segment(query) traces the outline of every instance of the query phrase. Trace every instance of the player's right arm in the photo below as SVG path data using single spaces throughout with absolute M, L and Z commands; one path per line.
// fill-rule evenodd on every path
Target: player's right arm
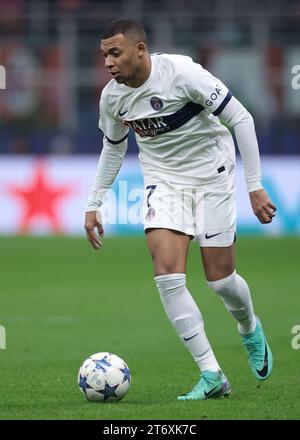
M 87 202 L 85 220 L 85 228 L 88 241 L 90 242 L 94 249 L 98 250 L 103 245 L 95 231 L 96 228 L 100 237 L 104 235 L 101 216 L 99 209 L 102 205 L 105 194 L 112 185 L 122 164 L 126 152 L 127 146 L 128 127 L 125 126 L 120 119 L 114 117 L 110 111 L 110 107 L 108 101 L 108 96 L 104 88 L 100 101 L 100 110 L 99 127 L 103 134 L 103 148 L 100 156 L 97 170 Z

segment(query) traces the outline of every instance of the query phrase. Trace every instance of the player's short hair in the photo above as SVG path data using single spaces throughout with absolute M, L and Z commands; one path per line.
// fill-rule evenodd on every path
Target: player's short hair
M 137 22 L 133 20 L 127 19 L 121 19 L 115 20 L 108 25 L 105 29 L 102 35 L 102 39 L 107 39 L 112 37 L 118 34 L 122 34 L 127 37 L 131 38 L 137 42 L 142 41 L 147 45 L 147 38 L 146 33 L 143 27 Z

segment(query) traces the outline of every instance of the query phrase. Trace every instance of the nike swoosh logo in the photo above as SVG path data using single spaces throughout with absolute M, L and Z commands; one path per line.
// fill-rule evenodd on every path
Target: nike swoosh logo
M 199 334 L 197 333 L 191 337 L 187 338 L 184 337 L 184 339 L 183 337 L 184 341 L 188 341 L 192 339 Z
M 264 365 L 262 369 L 260 370 L 256 370 L 259 376 L 262 377 L 266 376 L 266 375 L 268 372 L 268 355 L 267 346 L 265 343 L 265 350 Z
M 124 116 L 127 112 L 129 110 L 127 110 L 123 112 L 119 111 L 119 115 L 120 117 Z
M 204 391 L 205 398 L 206 396 L 207 398 L 218 388 L 218 385 L 216 386 L 208 392 Z
M 212 235 L 208 235 L 206 232 L 205 237 L 207 239 L 208 239 L 212 238 L 221 234 L 221 233 L 214 234 Z

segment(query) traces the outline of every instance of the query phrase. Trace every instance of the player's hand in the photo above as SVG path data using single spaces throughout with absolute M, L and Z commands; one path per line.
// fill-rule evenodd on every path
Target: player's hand
M 273 217 L 274 217 L 276 212 L 276 208 L 263 188 L 249 193 L 250 200 L 253 211 L 259 220 L 263 224 L 272 222 Z
M 99 236 L 102 237 L 104 234 L 102 223 L 101 215 L 99 211 L 89 211 L 91 212 L 86 212 L 85 221 L 85 225 L 84 225 L 86 232 L 87 237 L 89 241 L 95 250 L 99 250 L 102 245 L 102 243 L 95 231 L 95 228 L 97 228 Z

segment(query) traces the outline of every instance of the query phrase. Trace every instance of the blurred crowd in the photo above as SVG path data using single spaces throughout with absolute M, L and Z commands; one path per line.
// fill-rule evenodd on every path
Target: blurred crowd
M 107 24 L 114 19 L 121 17 L 133 18 L 141 22 L 147 31 L 151 52 L 159 51 L 183 53 L 191 56 L 218 77 L 223 80 L 254 116 L 261 152 L 265 154 L 298 154 L 300 143 L 300 90 L 294 90 L 291 86 L 291 67 L 300 63 L 300 0 L 270 0 L 266 1 L 250 0 L 100 0 L 96 1 L 88 0 L 0 0 L 0 64 L 6 68 L 6 90 L 0 90 L 0 154 L 89 154 L 99 152 L 101 145 L 101 135 L 98 130 L 98 104 L 101 91 L 109 79 L 99 49 L 101 33 Z M 129 152 L 136 151 L 136 144 L 130 135 Z

